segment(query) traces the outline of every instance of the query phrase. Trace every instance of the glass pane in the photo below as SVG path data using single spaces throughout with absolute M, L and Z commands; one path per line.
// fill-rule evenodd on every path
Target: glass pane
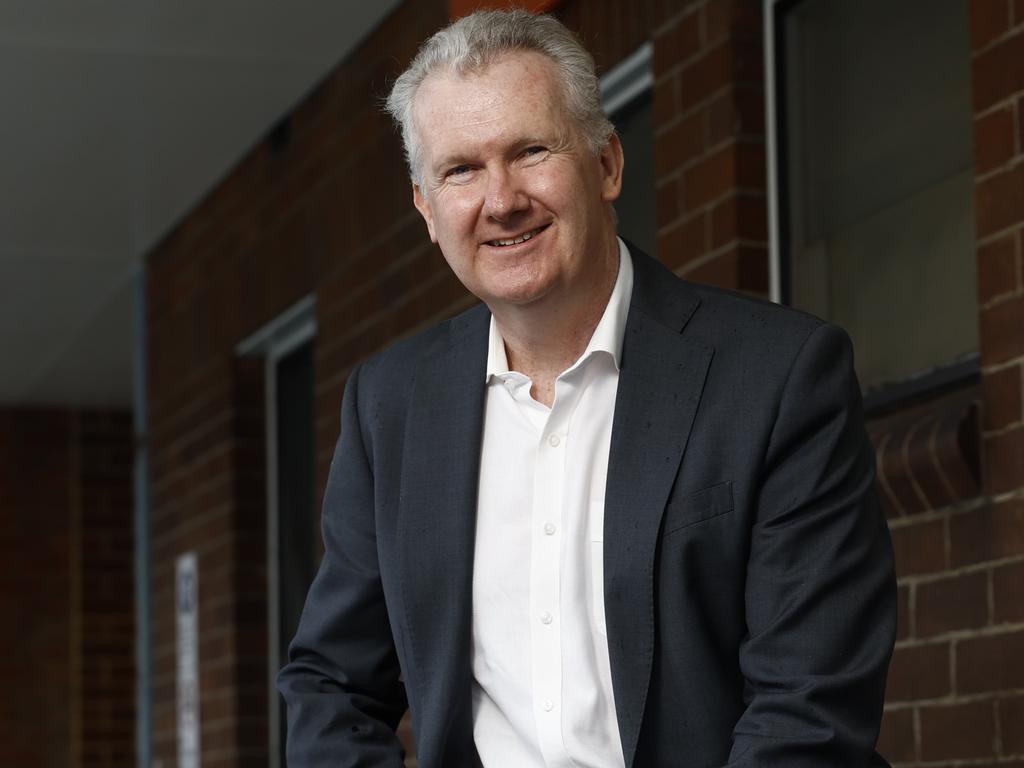
M 315 572 L 313 388 L 313 343 L 306 343 L 280 360 L 276 369 L 278 503 L 278 598 L 280 665 L 286 661 L 288 645 L 296 631 L 304 601 Z M 280 702 L 281 766 L 285 765 L 284 749 L 286 728 L 284 703 Z
M 865 389 L 906 378 L 964 357 L 978 348 L 973 223 L 973 151 L 968 4 L 959 0 L 861 0 L 805 0 L 789 9 L 783 21 L 782 138 L 784 252 L 788 257 L 790 303 L 844 326 L 854 339 L 858 371 Z

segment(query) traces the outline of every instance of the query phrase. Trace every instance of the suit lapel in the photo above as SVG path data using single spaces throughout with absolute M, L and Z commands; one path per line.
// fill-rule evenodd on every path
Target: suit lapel
M 426 698 L 419 702 L 423 712 L 445 721 L 425 731 L 437 735 L 459 733 L 471 736 L 470 707 L 470 661 L 472 577 L 487 348 L 486 342 L 489 314 L 481 307 L 452 320 L 448 348 L 440 354 L 424 356 L 417 368 L 405 435 L 398 530 L 402 560 L 402 584 L 407 630 L 416 662 L 412 671 L 418 691 Z M 436 743 L 429 752 L 445 749 L 443 743 Z
M 626 327 L 610 449 L 604 524 L 604 566 L 606 613 L 610 662 L 616 709 L 626 766 L 632 765 L 636 751 L 654 655 L 654 561 L 662 515 L 680 463 L 700 399 L 713 350 L 684 338 L 680 333 L 700 301 L 694 292 L 683 290 L 667 270 L 634 248 L 634 289 Z

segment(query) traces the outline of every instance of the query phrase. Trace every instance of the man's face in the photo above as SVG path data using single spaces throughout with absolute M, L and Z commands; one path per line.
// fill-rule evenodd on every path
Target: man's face
M 617 198 L 621 189 L 622 151 L 616 136 L 596 157 L 565 108 L 552 62 L 537 53 L 509 53 L 481 73 L 461 77 L 437 72 L 420 85 L 414 108 L 415 127 L 421 139 L 421 184 L 414 186 L 414 203 L 425 219 L 431 239 L 438 244 L 460 282 L 492 308 L 599 294 L 617 252 L 612 215 L 608 204 Z

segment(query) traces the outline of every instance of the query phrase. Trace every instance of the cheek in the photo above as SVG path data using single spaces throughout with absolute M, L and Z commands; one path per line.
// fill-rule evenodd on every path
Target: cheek
M 583 181 L 572 170 L 553 165 L 546 166 L 531 178 L 530 189 L 530 196 L 544 207 L 562 217 L 567 215 L 582 202 L 582 196 L 573 191 L 587 188 Z
M 475 201 L 474 196 L 467 194 L 450 196 L 443 204 L 443 214 L 438 224 L 439 230 L 453 237 L 464 237 L 472 233 L 475 228 L 479 206 Z

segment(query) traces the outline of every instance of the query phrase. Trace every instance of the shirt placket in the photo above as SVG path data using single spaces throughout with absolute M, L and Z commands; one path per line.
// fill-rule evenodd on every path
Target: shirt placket
M 556 384 L 556 399 L 538 441 L 534 478 L 531 563 L 532 673 L 534 708 L 540 747 L 546 764 L 552 768 L 569 768 L 574 765 L 566 747 L 563 730 L 564 684 L 562 666 L 562 618 L 560 570 L 562 557 L 564 518 L 563 505 L 568 442 L 568 414 L 572 410 L 565 396 L 570 394 L 559 380 Z

